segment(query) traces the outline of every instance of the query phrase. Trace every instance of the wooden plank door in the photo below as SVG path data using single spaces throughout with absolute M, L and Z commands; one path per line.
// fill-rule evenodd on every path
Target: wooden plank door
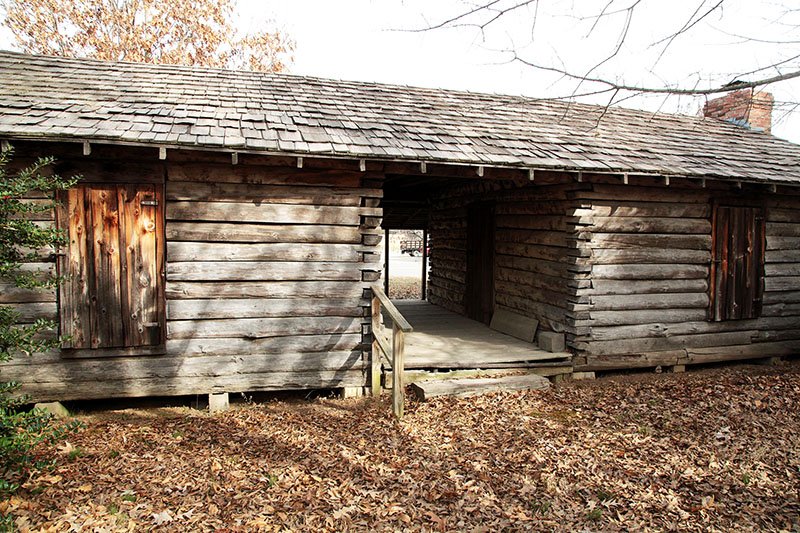
M 467 245 L 465 311 L 468 317 L 487 324 L 491 323 L 494 307 L 495 218 L 494 204 L 482 202 L 468 205 L 467 216 Z
M 58 223 L 68 237 L 67 249 L 59 260 L 59 274 L 64 277 L 59 288 L 62 347 L 76 349 L 125 348 L 157 345 L 162 343 L 164 312 L 163 289 L 163 214 L 160 186 L 145 184 L 132 185 L 82 184 L 71 189 L 62 195 Z
M 710 318 L 715 321 L 747 319 L 758 318 L 761 313 L 763 289 L 765 242 L 765 219 L 763 209 L 755 207 L 715 205 L 712 221 L 712 251 L 710 313 Z

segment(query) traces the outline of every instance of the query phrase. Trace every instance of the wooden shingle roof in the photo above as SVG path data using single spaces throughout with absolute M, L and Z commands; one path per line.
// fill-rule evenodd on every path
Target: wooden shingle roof
M 608 172 L 622 172 L 731 179 L 759 182 L 800 184 L 800 145 L 713 119 L 596 106 L 510 96 L 205 68 L 106 62 L 25 55 L 0 51 L 0 136 L 8 138 L 86 140 L 100 142 L 250 151 L 312 156 L 436 162 L 475 165 Z

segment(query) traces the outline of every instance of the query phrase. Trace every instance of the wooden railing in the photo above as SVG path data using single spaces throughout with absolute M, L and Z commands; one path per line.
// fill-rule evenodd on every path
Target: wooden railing
M 403 417 L 404 401 L 404 354 L 405 334 L 413 331 L 412 327 L 390 300 L 379 284 L 375 283 L 371 287 L 372 291 L 371 314 L 372 345 L 371 368 L 371 388 L 373 396 L 378 396 L 381 391 L 381 356 L 392 366 L 392 402 L 394 415 L 398 418 Z M 392 321 L 392 328 L 391 347 L 388 341 L 383 335 L 384 327 L 382 323 L 382 307 L 386 312 L 386 316 Z

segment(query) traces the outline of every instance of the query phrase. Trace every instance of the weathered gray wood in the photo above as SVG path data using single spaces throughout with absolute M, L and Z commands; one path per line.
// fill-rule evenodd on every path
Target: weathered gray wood
M 221 222 L 195 222 L 171 221 L 166 228 L 166 234 L 169 241 L 207 242 L 296 243 L 348 243 L 357 244 L 361 242 L 362 230 L 355 226 L 315 225 L 305 225 L 245 224 Z
M 50 289 L 26 289 L 17 287 L 9 283 L 0 283 L 0 303 L 24 303 L 47 302 L 56 302 L 56 297 L 54 290 Z
M 796 276 L 800 276 L 800 263 L 766 263 L 764 268 L 767 279 L 771 277 Z
M 625 233 L 651 233 L 660 234 L 671 233 L 708 235 L 711 231 L 711 225 L 709 220 L 701 219 L 661 218 L 615 217 L 593 217 L 593 225 L 588 227 L 592 232 Z
M 184 299 L 247 298 L 360 298 L 368 285 L 349 281 L 240 281 L 233 283 L 214 281 L 209 282 L 179 281 L 168 281 L 166 288 L 166 295 L 168 300 Z
M 765 317 L 758 319 L 735 321 L 712 322 L 706 321 L 692 321 L 672 323 L 657 322 L 645 324 L 601 327 L 591 327 L 591 339 L 599 341 L 642 338 L 675 336 L 725 332 L 741 330 L 780 330 L 797 327 L 797 319 L 791 315 L 790 317 Z
M 599 371 L 632 368 L 646 368 L 660 366 L 673 366 L 685 360 L 685 350 L 672 350 L 660 352 L 625 355 L 588 356 L 585 364 L 575 365 L 575 371 L 587 372 L 588 371 Z
M 495 259 L 495 263 L 497 267 L 502 267 L 556 277 L 566 276 L 567 266 L 565 263 L 546 261 L 538 259 L 533 259 L 525 257 L 517 257 L 513 256 L 497 255 Z
M 708 266 L 704 265 L 656 264 L 635 264 L 633 265 L 597 265 L 592 268 L 592 278 L 631 280 L 652 280 L 675 279 L 708 279 Z
M 569 354 L 554 354 L 540 350 L 534 345 L 495 331 L 483 324 L 458 315 L 439 306 L 422 301 L 398 301 L 397 305 L 403 315 L 409 318 L 416 326 L 414 332 L 408 334 L 405 339 L 406 358 L 405 363 L 406 368 L 493 368 L 502 363 L 512 363 L 518 365 L 523 362 L 530 361 L 542 362 L 569 357 Z
M 167 303 L 168 315 L 171 320 L 187 320 L 217 318 L 243 318 L 317 316 L 347 316 L 354 317 L 363 315 L 362 308 L 367 301 L 360 299 L 346 299 L 336 298 L 314 299 L 249 299 L 228 298 L 224 299 L 198 299 L 172 300 Z
M 507 309 L 501 307 L 497 307 L 491 319 L 490 328 L 501 333 L 509 335 L 527 342 L 533 342 L 538 326 L 538 321 Z
M 287 352 L 252 355 L 209 356 L 205 355 L 182 359 L 173 357 L 152 356 L 139 358 L 71 360 L 62 364 L 39 365 L 3 366 L 3 374 L 15 379 L 21 378 L 26 381 L 43 382 L 62 380 L 67 381 L 97 381 L 123 379 L 171 378 L 177 376 L 218 376 L 261 373 L 331 371 L 364 368 L 361 350 L 341 350 L 343 351 L 293 353 Z
M 155 353 L 158 357 L 179 360 L 196 356 L 228 356 L 259 357 L 263 354 L 268 354 L 345 351 L 352 351 L 360 348 L 362 341 L 360 332 L 336 335 L 325 334 L 317 335 L 304 335 L 261 338 L 257 339 L 239 338 L 206 338 L 168 339 L 161 353 Z M 62 367 L 67 356 L 73 360 L 72 354 L 55 349 L 28 357 L 14 358 L 10 364 L 15 366 L 38 365 L 48 368 Z M 127 355 L 113 350 L 106 350 L 98 357 L 109 358 L 119 358 Z M 142 353 L 132 356 L 145 361 L 154 361 L 142 358 Z
M 768 222 L 766 225 L 766 233 L 768 241 L 769 242 L 770 237 L 776 236 L 795 237 L 800 237 L 800 224 L 791 222 L 787 223 L 777 222 Z
M 310 244 L 282 243 L 248 244 L 180 242 L 169 242 L 167 250 L 170 261 L 178 262 L 193 261 L 344 261 L 354 262 L 360 260 L 360 254 L 354 246 L 342 244 Z
M 167 262 L 167 273 L 168 279 L 176 281 L 257 281 L 300 280 L 321 281 L 344 280 L 361 281 L 361 263 L 305 262 Z
M 575 325 L 605 326 L 634 324 L 645 324 L 662 322 L 669 323 L 704 320 L 706 317 L 706 309 L 672 309 L 668 310 L 631 310 L 609 311 L 590 311 L 590 320 L 581 321 L 577 321 Z
M 23 323 L 31 323 L 38 319 L 56 320 L 57 316 L 57 307 L 55 302 L 38 302 L 36 303 L 17 303 L 13 305 L 13 310 L 20 315 L 19 321 Z
M 666 309 L 699 308 L 705 309 L 708 305 L 708 293 L 668 293 L 662 294 L 602 295 L 590 296 L 591 310 L 622 310 L 645 309 Z
M 773 250 L 796 250 L 800 249 L 800 236 L 775 236 L 767 234 L 766 241 L 766 248 L 768 251 Z M 800 223 L 794 225 L 800 227 Z
M 218 221 L 228 221 L 294 224 L 321 224 L 348 225 L 357 226 L 360 220 L 359 216 L 380 211 L 373 208 L 329 206 L 316 206 L 277 204 L 227 203 L 203 202 L 168 202 L 167 207 L 167 220 Z
M 710 214 L 710 206 L 702 204 L 680 203 L 662 201 L 658 202 L 634 202 L 628 201 L 620 202 L 621 198 L 616 200 L 598 199 L 592 200 L 592 208 L 575 210 L 573 215 L 578 216 L 623 217 L 659 217 L 682 218 L 708 218 Z
M 641 248 L 706 250 L 711 250 L 711 235 L 658 234 L 616 233 L 592 233 L 589 243 L 593 248 L 611 248 L 616 249 Z
M 182 395 L 205 394 L 211 391 L 246 392 L 258 391 L 299 390 L 319 388 L 337 388 L 351 386 L 364 386 L 363 369 L 341 370 L 298 372 L 240 373 L 231 375 L 209 376 L 169 377 L 113 379 L 107 379 L 100 381 L 85 381 L 23 382 L 19 393 L 29 395 L 33 401 L 116 398 L 122 397 L 173 396 Z
M 204 182 L 211 183 L 245 183 L 279 185 L 307 185 L 318 186 L 351 187 L 356 188 L 360 187 L 362 173 L 342 170 L 300 169 L 289 167 L 280 167 L 274 168 L 265 166 L 245 165 L 229 165 L 186 163 L 182 164 L 168 164 L 167 173 L 170 181 Z
M 394 416 L 399 419 L 403 417 L 404 413 L 405 391 L 404 392 L 405 348 L 405 332 L 411 329 L 403 329 L 399 321 L 394 321 L 392 328 L 392 367 L 393 371 L 392 382 L 392 403 Z
M 686 362 L 690 364 L 708 363 L 713 362 L 764 357 L 795 355 L 800 353 L 800 340 L 793 340 L 791 341 L 768 343 L 757 343 L 739 346 L 721 347 L 695 348 L 687 350 Z
M 636 280 L 592 279 L 592 288 L 583 290 L 588 294 L 597 295 L 608 295 L 612 297 L 616 295 L 635 295 L 677 293 L 690 293 L 705 292 L 709 289 L 707 279 L 688 279 Z
M 596 183 L 592 185 L 593 190 L 579 190 L 567 194 L 572 198 L 596 201 L 601 199 L 619 203 L 628 201 L 637 202 L 650 202 L 689 203 L 708 204 L 711 193 L 706 190 L 698 190 L 658 187 L 650 187 L 640 186 L 632 187 L 628 185 L 616 185 Z
M 294 317 L 290 318 L 252 318 L 248 319 L 186 320 L 168 322 L 168 339 L 244 337 L 253 339 L 291 335 L 315 335 L 324 334 L 335 335 L 347 333 L 353 333 L 361 330 L 361 320 L 348 317 Z
M 378 299 L 384 311 L 395 325 L 403 332 L 409 332 L 413 331 L 413 327 L 406 319 L 384 292 L 380 284 L 374 283 L 371 287 L 374 297 Z
M 797 208 L 789 209 L 778 209 L 772 208 L 767 210 L 767 220 L 771 222 L 796 223 L 800 223 L 800 213 Z
M 765 291 L 800 291 L 800 276 L 771 276 L 767 275 L 765 279 Z
M 608 341 L 591 341 L 585 348 L 587 353 L 591 355 L 614 355 L 671 350 L 683 348 L 697 348 L 715 346 L 727 346 L 749 344 L 752 338 L 758 335 L 756 331 L 737 331 L 733 332 L 662 337 L 655 337 Z
M 596 265 L 613 264 L 654 264 L 658 263 L 677 264 L 710 264 L 711 256 L 710 250 L 667 249 L 653 248 L 623 249 L 595 248 L 590 261 Z
M 550 382 L 544 377 L 534 374 L 527 374 L 494 378 L 458 379 L 423 381 L 413 383 L 411 387 L 417 397 L 422 401 L 441 396 L 466 397 L 493 392 L 515 390 L 547 390 L 550 386 Z
M 361 196 L 382 197 L 382 189 L 350 188 L 307 186 L 275 185 L 240 183 L 180 182 L 171 180 L 167 182 L 166 195 L 168 201 L 204 201 L 229 202 L 278 203 L 316 205 L 360 206 Z
M 792 249 L 790 250 L 770 250 L 765 253 L 765 263 L 793 263 L 799 266 L 800 262 L 800 249 Z

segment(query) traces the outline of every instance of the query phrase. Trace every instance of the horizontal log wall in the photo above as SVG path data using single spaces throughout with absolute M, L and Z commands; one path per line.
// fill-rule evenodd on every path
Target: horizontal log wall
M 355 171 L 300 169 L 285 167 L 206 162 L 199 164 L 182 157 L 161 164 L 166 193 L 166 270 L 167 330 L 166 353 L 155 355 L 129 355 L 113 350 L 102 350 L 72 358 L 58 350 L 15 359 L 0 368 L 0 378 L 22 382 L 22 390 L 37 400 L 89 399 L 95 398 L 361 386 L 365 383 L 365 337 L 369 323 L 365 290 L 379 275 L 381 176 Z M 56 293 L 24 290 L 1 286 L 0 303 L 13 303 L 28 321 L 40 317 L 56 318 Z M 73 166 L 91 180 L 94 167 L 104 168 L 103 159 L 88 164 L 78 159 Z M 137 162 L 131 161 L 127 178 L 137 180 Z M 50 261 L 25 268 L 53 268 Z
M 580 228 L 575 245 L 591 271 L 578 275 L 578 304 L 575 311 L 585 317 L 576 319 L 568 334 L 568 344 L 577 352 L 576 367 L 591 370 L 698 363 L 800 353 L 800 218 L 800 196 L 777 197 L 763 191 L 767 204 L 765 286 L 763 313 L 759 319 L 712 322 L 707 320 L 711 251 L 711 199 L 730 192 L 697 188 L 625 186 L 597 183 L 588 191 L 575 191 L 571 196 L 589 206 L 576 211 L 573 222 Z
M 495 201 L 496 217 L 495 264 L 495 305 L 539 320 L 541 329 L 565 331 L 573 316 L 575 290 L 571 282 L 580 266 L 575 261 L 573 213 L 577 205 L 576 200 L 567 198 L 567 193 L 583 184 L 531 185 L 521 187 L 502 182 L 486 182 L 451 189 L 432 208 L 430 233 L 432 242 L 429 299 L 433 303 L 463 315 L 466 273 L 466 220 L 467 206 L 474 201 Z

